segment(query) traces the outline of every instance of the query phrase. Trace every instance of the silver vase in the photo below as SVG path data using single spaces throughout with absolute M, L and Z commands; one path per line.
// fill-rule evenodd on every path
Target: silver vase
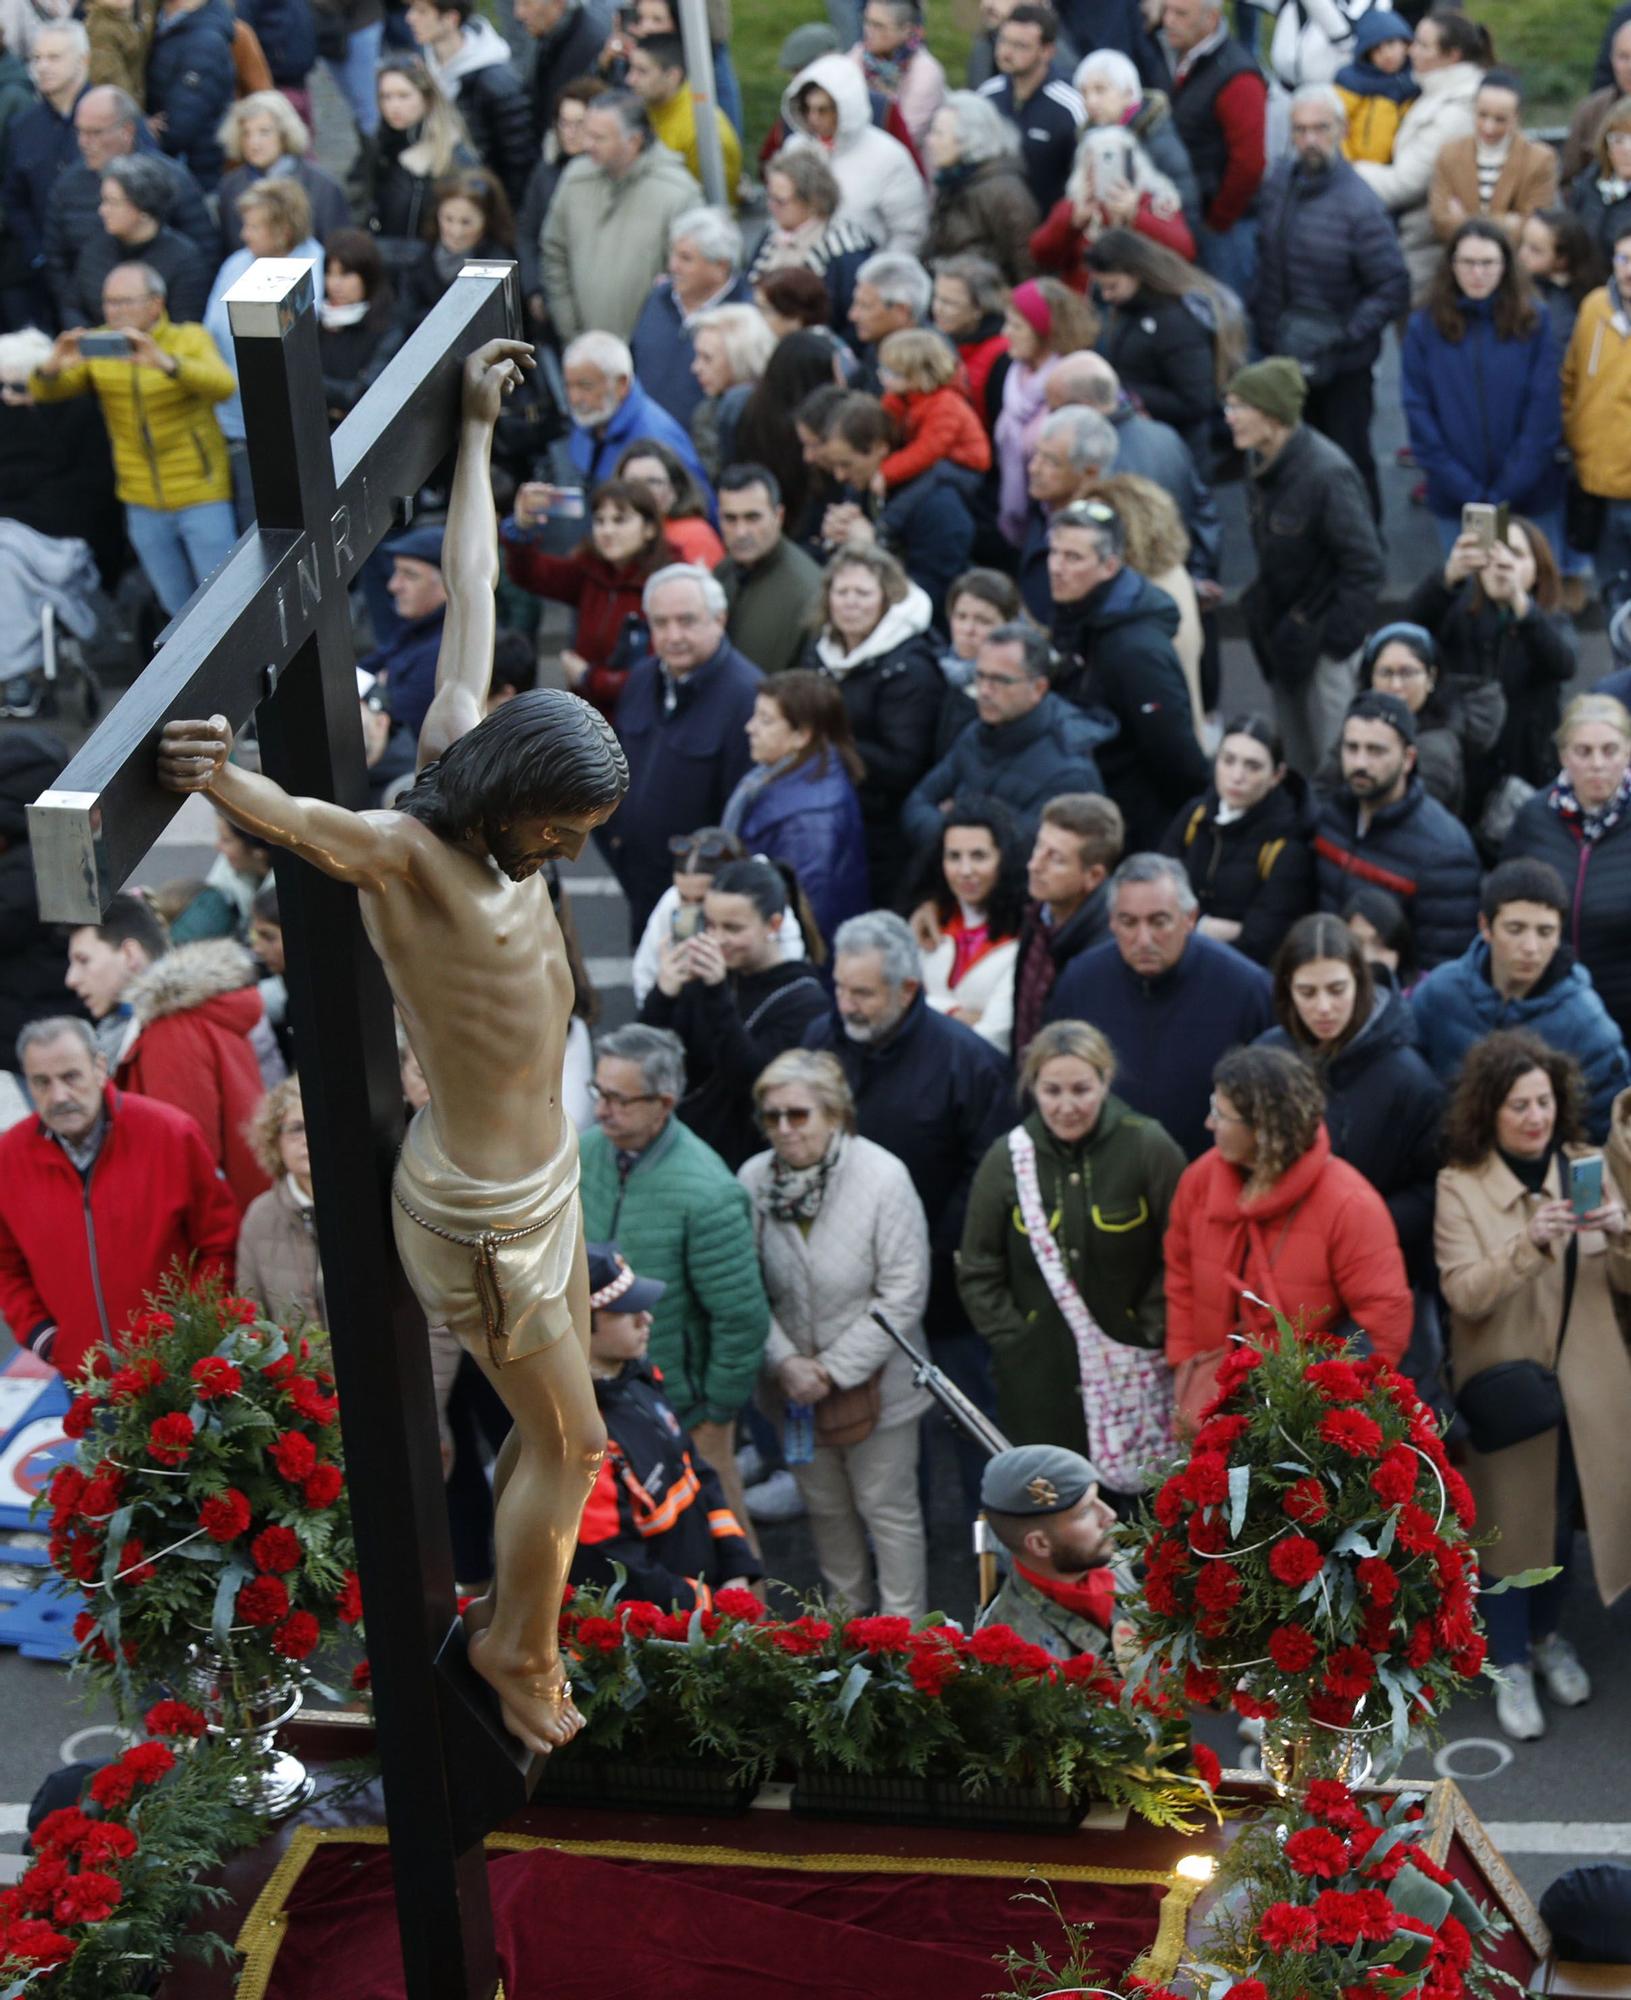
M 188 1678 L 191 1697 L 205 1715 L 210 1733 L 231 1740 L 254 1759 L 255 1772 L 234 1785 L 237 1801 L 270 1820 L 282 1819 L 300 1808 L 311 1796 L 316 1783 L 299 1759 L 276 1743 L 276 1733 L 300 1711 L 303 1700 L 298 1673 L 256 1679 L 241 1673 L 230 1659 L 211 1646 L 195 1646 Z
M 1354 1788 L 1364 1785 L 1371 1775 L 1372 1759 L 1367 1743 L 1367 1732 L 1336 1728 L 1308 1722 L 1288 1722 L 1277 1719 L 1265 1722 L 1261 1751 L 1262 1768 L 1280 1797 L 1300 1795 L 1314 1779 L 1334 1779 Z

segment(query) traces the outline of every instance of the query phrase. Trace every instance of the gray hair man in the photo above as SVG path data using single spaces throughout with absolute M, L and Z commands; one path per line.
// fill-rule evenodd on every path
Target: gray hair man
M 1026 468 L 1031 502 L 1020 560 L 1019 581 L 1022 596 L 1031 615 L 1046 622 L 1052 612 L 1048 581 L 1049 522 L 1058 512 L 1080 498 L 1090 484 L 1115 472 L 1119 448 L 1117 430 L 1104 413 L 1082 404 L 1062 406 L 1043 419 Z
M 1183 865 L 1172 857 L 1141 851 L 1122 861 L 1110 880 L 1110 940 L 1086 951 L 1062 971 L 1047 1000 L 1046 1019 L 1089 1020 L 1109 1037 L 1117 1057 L 1116 1093 L 1136 1111 L 1159 1122 L 1193 1160 L 1211 1143 L 1206 1130 L 1213 1065 L 1229 1048 L 1252 1042 L 1273 1023 L 1270 976 L 1243 955 L 1197 932 L 1198 901 Z
M 668 841 L 702 826 L 720 825 L 727 800 L 750 763 L 746 727 L 764 676 L 725 636 L 727 602 L 724 589 L 711 573 L 697 565 L 672 564 L 656 572 L 644 586 L 643 604 L 653 655 L 633 666 L 619 701 L 616 726 L 631 768 L 629 794 L 602 836 L 608 856 L 630 903 L 631 945 L 639 941 L 650 913 L 670 883 Z
M 899 252 L 880 252 L 865 260 L 858 268 L 848 318 L 862 346 L 871 353 L 892 333 L 916 327 L 926 319 L 932 299 L 933 279 L 919 260 Z
M 739 1523 L 751 1535 L 732 1439 L 736 1418 L 751 1395 L 769 1330 L 769 1312 L 760 1276 L 751 1210 L 742 1186 L 715 1152 L 672 1113 L 685 1087 L 684 1051 L 678 1036 L 665 1029 L 633 1023 L 597 1039 L 594 1085 L 596 1128 L 581 1137 L 581 1192 L 586 1233 L 592 1241 L 617 1241 L 630 1266 L 667 1287 L 654 1312 L 649 1356 L 663 1374 L 666 1397 L 719 1477 Z
M 994 1048 L 971 1029 L 930 1007 L 924 997 L 921 954 L 907 922 L 890 911 L 872 911 L 842 923 L 833 937 L 835 1014 L 806 1033 L 805 1046 L 827 1048 L 836 1055 L 850 1084 L 860 1134 L 897 1156 L 906 1167 L 923 1204 L 931 1240 L 930 1302 L 925 1318 L 936 1360 L 984 1409 L 995 1409 L 985 1347 L 969 1326 L 956 1290 L 954 1258 L 974 1173 L 987 1150 L 1012 1123 L 1007 1065 Z M 976 1509 L 983 1453 L 957 1452 L 965 1496 Z
M 708 313 L 726 305 L 752 308 L 752 291 L 740 275 L 743 258 L 742 233 L 732 216 L 724 209 L 703 205 L 685 209 L 670 225 L 665 279 L 654 285 L 634 327 L 631 342 L 637 375 L 653 399 L 682 425 L 689 426 L 704 392 L 692 368 L 695 338 Z
M 591 488 L 616 476 L 618 462 L 629 443 L 644 439 L 667 445 L 679 456 L 707 491 L 707 478 L 690 435 L 640 380 L 630 343 L 611 331 L 595 329 L 573 338 L 562 356 L 562 374 L 573 430 L 567 446 L 573 464 Z M 553 489 L 539 482 L 525 482 L 516 495 L 515 526 L 528 529 L 548 517 Z

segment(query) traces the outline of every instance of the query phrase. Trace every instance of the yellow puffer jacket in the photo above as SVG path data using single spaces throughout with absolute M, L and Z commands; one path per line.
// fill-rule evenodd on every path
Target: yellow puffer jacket
M 124 503 L 168 512 L 232 497 L 227 448 L 212 407 L 234 394 L 235 378 L 205 327 L 196 323 L 173 324 L 165 315 L 151 332 L 156 344 L 179 363 L 174 377 L 159 369 L 118 360 L 94 360 L 66 368 L 51 379 L 35 373 L 29 386 L 40 403 L 65 400 L 94 390 L 100 400 L 113 452 L 118 498 Z
M 1347 114 L 1348 124 L 1342 150 L 1349 162 L 1367 161 L 1390 165 L 1399 125 L 1408 106 L 1382 95 L 1365 95 L 1338 85 L 1337 92 Z
M 1586 493 L 1613 500 L 1631 499 L 1631 332 L 1616 330 L 1607 287 L 1592 291 L 1583 302 L 1564 361 L 1561 382 L 1565 439 L 1574 456 L 1576 477 Z

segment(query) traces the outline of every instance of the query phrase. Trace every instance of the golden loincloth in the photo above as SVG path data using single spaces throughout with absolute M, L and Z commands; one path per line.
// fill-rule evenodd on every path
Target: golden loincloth
M 549 1346 L 573 1329 L 568 1292 L 581 1231 L 577 1137 L 568 1119 L 562 1117 L 562 1141 L 553 1158 L 523 1180 L 506 1184 L 477 1180 L 449 1161 L 426 1105 L 410 1121 L 393 1178 L 395 1238 L 409 1281 L 430 1322 L 447 1325 L 462 1342 L 500 1367 Z

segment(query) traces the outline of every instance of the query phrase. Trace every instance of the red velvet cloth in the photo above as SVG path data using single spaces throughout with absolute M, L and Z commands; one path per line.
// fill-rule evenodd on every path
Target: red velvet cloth
M 490 1854 L 489 1878 L 506 2000 L 607 2000 L 662 1994 L 666 2000 L 762 2000 L 771 1993 L 793 2000 L 978 2000 L 997 1986 L 995 1952 L 1037 1940 L 1056 1952 L 1062 1940 L 1050 1912 L 1015 1898 L 1025 1881 L 959 1875 L 819 1874 L 800 1870 L 600 1859 L 548 1850 Z M 403 2000 L 388 1853 L 383 1846 L 345 1843 L 318 1847 L 286 1900 L 287 1925 L 265 2000 Z M 1072 1921 L 1092 1921 L 1095 1958 L 1105 1976 L 1116 1980 L 1155 1939 L 1162 1886 L 1060 1882 L 1056 1886 L 1061 1906 Z

